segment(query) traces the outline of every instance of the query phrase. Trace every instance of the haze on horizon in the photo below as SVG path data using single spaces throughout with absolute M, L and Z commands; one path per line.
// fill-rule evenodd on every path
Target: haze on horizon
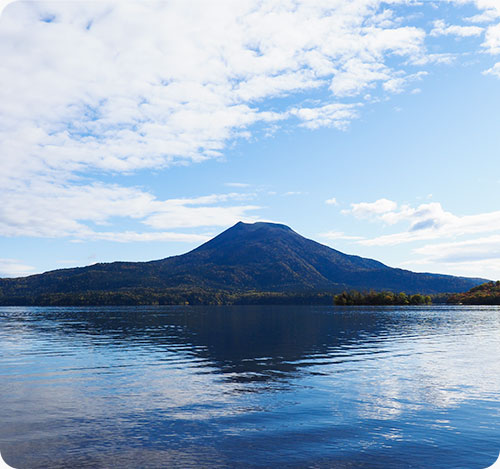
M 500 279 L 500 212 L 497 195 L 500 189 L 500 118 L 500 3 L 495 0 L 454 0 L 421 2 L 409 0 L 298 1 L 176 1 L 161 2 L 17 1 L 6 6 L 0 17 L 0 277 L 18 276 L 66 267 L 118 260 L 152 260 L 186 252 L 241 220 L 249 223 L 260 220 L 284 223 L 302 235 L 347 253 L 376 259 L 388 265 L 412 270 Z

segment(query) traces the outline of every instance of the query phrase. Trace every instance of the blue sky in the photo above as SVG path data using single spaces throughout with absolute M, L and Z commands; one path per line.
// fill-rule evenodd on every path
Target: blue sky
M 120 260 L 151 260 L 184 253 L 240 220 L 251 222 L 261 220 L 285 223 L 303 235 L 348 253 L 379 259 L 386 264 L 407 269 L 500 279 L 500 115 L 500 3 L 496 0 L 398 1 L 383 2 L 376 0 L 243 1 L 77 2 L 14 1 L 6 6 L 0 18 L 0 276 L 20 276 L 60 268 Z

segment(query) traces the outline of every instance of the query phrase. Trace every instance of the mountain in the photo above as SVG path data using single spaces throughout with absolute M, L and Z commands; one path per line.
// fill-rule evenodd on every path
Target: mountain
M 485 281 L 481 279 L 413 272 L 389 267 L 377 261 L 346 254 L 301 236 L 285 225 L 261 222 L 252 224 L 240 222 L 197 248 L 185 254 L 148 262 L 118 262 L 92 265 L 87 267 L 57 270 L 27 277 L 11 279 L 0 279 L 0 301 L 15 298 L 34 298 L 40 295 L 100 291 L 112 292 L 139 289 L 198 289 L 236 292 L 250 291 L 283 292 L 326 291 L 337 292 L 349 288 L 431 293 L 452 292 L 462 292 Z

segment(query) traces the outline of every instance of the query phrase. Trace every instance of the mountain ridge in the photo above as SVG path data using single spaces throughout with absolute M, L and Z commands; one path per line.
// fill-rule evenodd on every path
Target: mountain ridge
M 263 222 L 250 224 L 239 222 L 230 228 L 185 254 L 144 262 L 125 262 L 99 263 L 88 266 L 54 270 L 30 276 L 11 279 L 0 279 L 0 297 L 22 297 L 51 294 L 97 291 L 121 291 L 140 288 L 167 289 L 188 289 L 199 288 L 204 290 L 289 292 L 306 291 L 323 291 L 338 292 L 345 289 L 367 289 L 430 293 L 461 292 L 486 281 L 481 279 L 426 273 L 418 273 L 390 267 L 376 260 L 346 254 L 302 236 L 286 225 Z

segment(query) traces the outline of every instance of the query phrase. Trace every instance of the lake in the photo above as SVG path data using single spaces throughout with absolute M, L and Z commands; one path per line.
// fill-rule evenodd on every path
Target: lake
M 494 463 L 500 451 L 500 307 L 433 306 L 429 307 L 338 307 L 250 306 L 228 307 L 153 306 L 149 307 L 37 308 L 0 306 L 0 452 L 7 463 L 16 468 L 251 468 L 255 467 L 322 468 L 483 468 Z

